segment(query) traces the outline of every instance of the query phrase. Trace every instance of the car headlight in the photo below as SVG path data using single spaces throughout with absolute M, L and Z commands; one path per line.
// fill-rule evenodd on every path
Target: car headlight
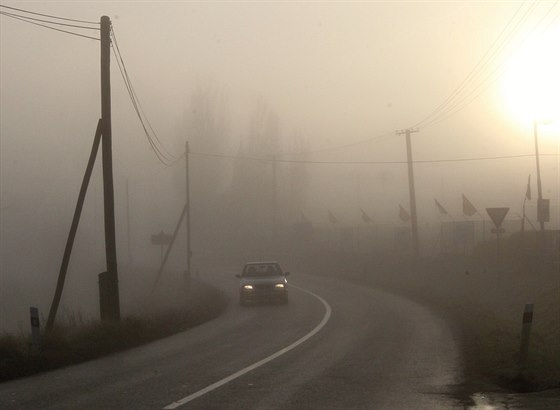
M 243 289 L 248 290 L 253 290 L 253 286 L 248 284 L 246 285 L 245 286 L 244 284 Z
M 285 285 L 281 283 L 277 283 L 279 284 L 275 284 L 275 288 L 280 289 L 286 288 L 285 287 Z

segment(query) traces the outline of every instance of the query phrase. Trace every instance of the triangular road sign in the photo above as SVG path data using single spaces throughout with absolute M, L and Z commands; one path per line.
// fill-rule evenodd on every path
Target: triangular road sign
M 508 207 L 500 207 L 498 208 L 486 208 L 486 210 L 488 214 L 494 223 L 497 229 L 500 227 L 504 219 L 510 208 Z

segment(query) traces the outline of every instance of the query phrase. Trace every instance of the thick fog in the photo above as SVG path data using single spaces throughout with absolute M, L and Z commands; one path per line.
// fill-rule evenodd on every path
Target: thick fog
M 339 245 L 337 234 L 353 236 L 349 251 L 366 252 L 377 246 L 399 251 L 397 232 L 409 226 L 399 218 L 399 205 L 410 211 L 405 136 L 395 132 L 420 123 L 419 130 L 411 135 L 422 255 L 433 254 L 440 221 L 475 220 L 477 236 L 481 236 L 480 216 L 466 217 L 461 210 L 463 193 L 489 222 L 485 207 L 511 207 L 505 222 L 508 232 L 518 231 L 529 174 L 534 199 L 526 204 L 527 217 L 536 224 L 536 175 L 532 121 L 537 114 L 512 108 L 513 99 L 524 100 L 507 81 L 517 58 L 535 39 L 546 45 L 545 39 L 560 34 L 549 3 L 539 3 L 527 12 L 516 2 L 94 2 L 9 2 L 2 5 L 80 20 L 97 21 L 103 15 L 109 15 L 126 68 L 144 112 L 172 163 L 168 167 L 157 160 L 134 111 L 113 53 L 111 67 L 114 179 L 119 268 L 123 270 L 122 288 L 125 310 L 132 310 L 126 287 L 135 285 L 130 272 L 143 271 L 142 280 L 152 280 L 159 265 L 161 248 L 150 243 L 151 234 L 173 232 L 185 201 L 185 141 L 189 140 L 193 265 L 202 271 L 201 261 L 235 255 L 241 258 L 275 257 L 274 246 L 289 252 L 295 223 L 310 222 L 326 247 Z M 48 314 L 70 224 L 100 113 L 100 42 L 39 27 L 2 15 L 0 19 L 0 218 L 0 329 L 7 331 L 27 331 L 28 306 L 38 306 L 43 316 Z M 102 174 L 99 154 L 83 210 L 60 310 L 71 316 L 98 317 L 97 274 L 105 270 Z M 551 221 L 546 228 L 559 229 L 559 120 L 538 126 L 543 196 L 551 200 Z M 180 272 L 184 263 L 185 233 L 182 227 L 169 267 Z M 440 117 L 429 117 L 462 84 L 459 103 Z M 544 87 L 554 95 L 549 104 L 559 110 L 558 83 Z M 442 214 L 434 204 L 435 197 L 450 214 Z M 548 66 L 560 63 L 557 58 L 544 61 Z M 472 159 L 454 162 L 422 161 Z M 372 221 L 366 224 L 361 209 Z

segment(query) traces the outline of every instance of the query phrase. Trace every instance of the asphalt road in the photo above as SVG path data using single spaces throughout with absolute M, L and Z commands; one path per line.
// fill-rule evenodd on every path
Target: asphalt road
M 0 384 L 0 408 L 5 409 L 96 409 L 111 408 L 257 409 L 436 409 L 465 408 L 453 396 L 453 385 L 461 382 L 461 362 L 456 340 L 442 319 L 428 309 L 398 296 L 336 280 L 293 273 L 289 281 L 300 288 L 290 287 L 290 304 L 239 307 L 236 300 L 237 280 L 231 271 L 211 276 L 210 280 L 228 291 L 233 299 L 224 315 L 214 320 L 183 333 L 137 348 L 96 360 L 25 379 Z

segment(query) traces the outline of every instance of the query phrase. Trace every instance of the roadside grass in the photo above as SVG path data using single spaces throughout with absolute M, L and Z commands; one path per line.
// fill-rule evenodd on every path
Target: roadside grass
M 519 392 L 539 391 L 560 386 L 560 285 L 557 272 L 552 269 L 542 269 L 538 273 L 485 267 L 480 269 L 451 268 L 445 264 L 443 270 L 438 262 L 433 262 L 427 266 L 417 267 L 413 271 L 397 273 L 391 280 L 377 276 L 368 281 L 379 286 L 404 294 L 429 306 L 434 306 L 446 314 L 451 325 L 458 329 L 462 341 L 465 364 L 466 380 L 471 384 L 493 385 Z M 519 363 L 523 312 L 525 303 L 534 303 L 535 308 L 527 361 L 522 368 Z
M 36 350 L 32 348 L 29 336 L 22 334 L 18 335 L 6 334 L 0 335 L 0 381 L 13 379 L 89 360 L 130 348 L 189 329 L 216 317 L 224 310 L 228 300 L 222 292 L 206 284 L 195 282 L 193 286 L 192 296 L 188 304 L 182 308 L 174 307 L 141 316 L 129 316 L 118 322 L 85 321 L 80 318 L 74 321 L 75 315 L 67 315 L 64 324 L 57 324 L 48 336 L 44 336 L 40 348 Z
M 299 264 L 307 271 L 319 275 L 332 276 L 387 290 L 407 297 L 443 313 L 448 322 L 455 330 L 462 348 L 465 367 L 467 388 L 492 390 L 492 386 L 519 392 L 539 391 L 560 386 L 560 273 L 555 265 L 541 265 L 530 268 L 523 264 L 501 267 L 472 258 L 452 257 L 413 262 L 384 255 L 369 256 L 345 255 L 325 253 L 308 260 L 303 257 Z M 526 303 L 534 303 L 535 308 L 530 340 L 528 359 L 523 369 L 519 364 L 523 308 Z
M 494 314 L 475 308 L 465 310 L 456 305 L 452 307 L 451 320 L 458 318 L 462 329 L 463 348 L 465 361 L 465 367 L 467 379 L 484 384 L 491 383 L 501 387 L 519 392 L 527 392 L 544 390 L 549 388 L 560 387 L 560 341 L 552 338 L 559 331 L 552 329 L 542 329 L 535 325 L 531 331 L 529 353 L 526 364 L 522 367 L 519 362 L 521 339 L 521 312 L 517 321 L 507 320 L 498 317 Z

